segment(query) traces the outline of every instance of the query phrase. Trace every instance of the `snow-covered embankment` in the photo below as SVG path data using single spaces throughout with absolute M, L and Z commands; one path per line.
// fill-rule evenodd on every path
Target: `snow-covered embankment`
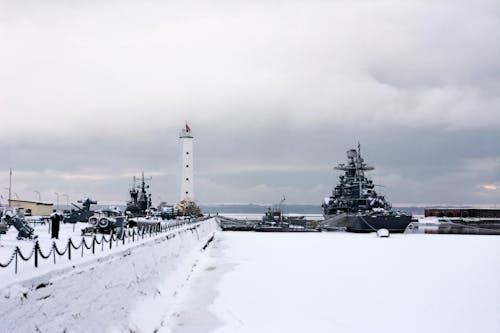
M 104 332 L 108 331 L 121 332 L 151 332 L 162 325 L 162 320 L 175 299 L 175 295 L 181 288 L 196 262 L 203 253 L 203 248 L 213 236 L 218 227 L 214 219 L 195 224 L 196 230 L 187 230 L 188 227 L 162 235 L 150 241 L 69 269 L 55 270 L 45 275 L 10 286 L 0 291 L 0 308 L 2 312 L 0 324 L 0 332 Z M 176 237 L 166 237 L 173 233 Z

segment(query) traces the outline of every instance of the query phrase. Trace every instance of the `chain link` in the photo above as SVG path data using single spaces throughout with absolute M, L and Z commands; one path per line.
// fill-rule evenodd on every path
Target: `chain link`
M 92 244 L 88 245 L 85 238 L 83 236 L 80 244 L 76 247 L 71 238 L 70 237 L 65 248 L 62 252 L 58 249 L 57 245 L 54 241 L 48 254 L 44 255 L 37 241 L 34 245 L 29 256 L 24 256 L 17 245 L 7 263 L 0 263 L 0 268 L 6 268 L 13 262 L 17 254 L 24 261 L 29 261 L 37 251 L 43 259 L 47 259 L 52 255 L 54 251 L 60 256 L 64 256 L 69 251 L 70 247 L 76 250 L 80 249 L 83 245 L 88 250 L 92 249 Z M 161 233 L 187 225 L 202 221 L 208 219 L 208 217 L 195 219 L 188 222 L 176 223 L 170 226 L 162 227 L 161 225 L 153 227 L 149 226 L 146 228 L 142 228 L 136 232 L 136 229 L 129 230 L 123 234 L 123 238 L 132 238 L 133 242 L 140 240 L 149 235 L 150 238 L 154 237 L 157 233 Z M 100 241 L 94 236 L 91 242 L 99 245 L 115 241 L 117 241 L 118 237 L 117 235 L 112 233 L 108 240 L 103 234 Z M 197 228 L 201 225 L 197 225 L 186 229 L 192 232 L 197 231 Z M 166 236 L 167 241 L 168 240 L 175 237 L 173 233 Z

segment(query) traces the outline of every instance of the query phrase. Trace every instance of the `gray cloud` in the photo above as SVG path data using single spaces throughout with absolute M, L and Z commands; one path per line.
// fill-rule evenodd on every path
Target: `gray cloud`
M 345 151 L 361 140 L 367 160 L 378 168 L 372 174 L 393 203 L 498 203 L 500 193 L 481 186 L 499 184 L 500 72 L 500 42 L 495 31 L 500 31 L 500 4 L 496 1 L 436 1 L 428 4 L 420 1 L 220 1 L 205 2 L 117 1 L 99 2 L 0 2 L 0 109 L 3 126 L 0 135 L 4 150 L 0 165 L 0 184 L 6 184 L 9 166 L 15 168 L 15 192 L 24 197 L 35 197 L 34 188 L 53 200 L 55 191 L 68 193 L 74 198 L 90 194 L 103 201 L 125 201 L 132 174 L 153 173 L 153 190 L 164 200 L 177 200 L 177 130 L 188 119 L 196 134 L 195 165 L 197 174 L 196 193 L 201 202 L 275 202 L 284 192 L 291 202 L 320 202 L 336 183 L 332 165 L 343 160 Z

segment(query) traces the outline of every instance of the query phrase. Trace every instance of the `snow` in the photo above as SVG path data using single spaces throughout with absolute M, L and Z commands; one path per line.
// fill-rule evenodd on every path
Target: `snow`
M 228 333 L 269 332 L 389 332 L 500 332 L 500 240 L 499 236 L 407 234 L 393 234 L 388 238 L 379 238 L 374 234 L 355 234 L 339 232 L 293 233 L 221 232 L 213 219 L 200 223 L 196 233 L 184 228 L 172 231 L 177 236 L 167 240 L 164 234 L 144 242 L 127 245 L 73 262 L 52 264 L 39 270 L 22 267 L 22 274 L 15 276 L 2 275 L 0 290 L 0 332 L 86 332 Z M 1 240 L 8 248 L 11 235 Z M 213 240 L 206 250 L 201 250 L 213 236 Z
M 104 256 L 122 251 L 123 249 L 140 243 L 147 242 L 148 238 L 138 241 L 137 238 L 133 244 L 128 239 L 125 245 L 120 242 L 109 249 L 109 243 L 107 247 L 96 246 L 96 253 L 92 255 L 90 250 L 85 250 L 82 255 L 81 250 L 76 250 L 72 249 L 72 261 L 68 260 L 67 256 L 56 256 L 56 261 L 54 265 L 53 257 L 39 260 L 39 267 L 35 268 L 33 258 L 26 262 L 18 258 L 18 274 L 15 274 L 15 263 L 13 262 L 6 268 L 0 268 L 0 289 L 15 282 L 42 275 L 55 269 L 67 268 L 83 262 L 91 261 Z M 35 230 L 34 235 L 38 235 L 38 239 L 28 240 L 30 239 L 17 240 L 18 231 L 13 226 L 9 228 L 7 235 L 0 235 L 0 262 L 5 264 L 10 258 L 16 246 L 20 248 L 21 252 L 24 256 L 28 256 L 34 247 L 35 241 L 39 242 L 40 248 L 45 255 L 49 253 L 54 241 L 60 251 L 64 251 L 69 238 L 71 238 L 76 247 L 82 242 L 81 230 L 87 226 L 87 223 L 66 224 L 62 223 L 60 226 L 59 239 L 54 240 L 50 238 L 49 223 L 45 224 L 30 224 Z M 87 244 L 91 244 L 92 238 L 90 235 L 85 237 Z M 98 241 L 100 241 L 103 235 L 96 235 Z M 105 239 L 109 239 L 109 235 L 104 235 Z M 170 220 L 169 224 L 176 223 Z
M 40 273 L 31 278 L 4 286 L 0 291 L 0 306 L 2 313 L 0 324 L 0 332 L 131 332 L 151 332 L 162 325 L 161 321 L 168 309 L 170 304 L 192 269 L 198 257 L 203 255 L 202 248 L 218 229 L 214 219 L 194 224 L 199 226 L 195 231 L 187 230 L 192 226 L 186 226 L 130 246 L 119 247 L 101 256 L 90 256 L 86 261 L 53 267 L 44 274 Z
M 230 332 L 391 332 L 500 332 L 500 238 L 494 236 L 394 234 L 389 238 L 378 238 L 375 234 L 323 233 L 277 233 L 226 232 L 217 234 L 216 243 L 193 276 L 181 303 L 174 311 L 170 328 L 159 331 L 182 333 L 207 332 L 223 333 Z M 206 327 L 200 327 L 197 323 L 205 323 Z
M 385 229 L 386 228 L 382 228 L 378 230 L 377 231 L 376 233 L 378 237 L 389 237 L 390 235 L 389 230 Z

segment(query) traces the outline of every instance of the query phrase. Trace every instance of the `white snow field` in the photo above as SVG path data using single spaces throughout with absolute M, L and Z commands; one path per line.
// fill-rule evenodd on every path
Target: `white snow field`
M 52 254 L 48 259 L 39 258 L 38 268 L 34 268 L 34 257 L 27 261 L 22 260 L 18 256 L 17 275 L 15 272 L 15 261 L 11 262 L 9 266 L 5 268 L 0 268 L 0 289 L 17 281 L 23 281 L 27 279 L 42 275 L 55 269 L 59 269 L 72 266 L 77 264 L 118 252 L 122 252 L 125 248 L 149 241 L 150 236 L 146 235 L 144 238 L 136 236 L 134 240 L 127 238 L 125 244 L 120 241 L 114 243 L 111 249 L 109 247 L 109 242 L 105 245 L 96 245 L 94 255 L 90 250 L 86 249 L 84 251 L 72 249 L 71 260 L 68 260 L 68 255 L 59 256 L 55 255 L 55 262 Z M 34 234 L 38 238 L 17 240 L 18 231 L 14 227 L 10 227 L 6 235 L 0 235 L 0 263 L 7 264 L 17 246 L 24 257 L 29 257 L 34 247 L 35 241 L 39 241 L 40 249 L 45 256 L 49 253 L 53 243 L 55 243 L 60 251 L 64 252 L 70 237 L 76 246 L 79 247 L 82 240 L 81 230 L 89 225 L 87 223 L 65 224 L 61 224 L 59 235 L 59 239 L 51 239 L 49 224 L 30 224 L 34 229 Z M 183 222 L 173 220 L 162 222 L 164 229 L 168 226 L 176 228 L 176 225 Z M 96 234 L 97 241 L 101 242 L 102 237 L 109 241 L 110 235 Z M 92 236 L 85 236 L 86 242 L 90 246 L 92 242 Z
M 162 326 L 162 318 L 167 316 L 177 293 L 188 278 L 197 260 L 204 255 L 203 249 L 218 227 L 215 221 L 212 219 L 184 226 L 140 242 L 116 247 L 109 251 L 66 262 L 44 266 L 40 269 L 20 270 L 26 274 L 9 275 L 4 272 L 2 285 L 0 289 L 0 332 L 152 332 Z M 196 226 L 196 230 L 188 230 Z
M 207 256 L 199 262 L 188 284 L 178 296 L 178 300 L 159 332 L 191 333 L 200 332 L 232 333 L 237 332 L 316 332 L 440 332 L 469 332 L 500 333 L 500 236 L 401 234 L 380 239 L 373 234 L 327 233 L 281 233 L 219 232 Z
M 200 222 L 196 232 L 187 230 L 188 226 L 172 231 L 177 236 L 167 240 L 165 234 L 145 241 L 74 261 L 43 266 L 41 270 L 23 268 L 26 275 L 14 276 L 4 273 L 0 287 L 0 332 L 84 332 L 187 333 L 210 332 L 220 333 L 301 332 L 440 332 L 500 332 L 500 236 L 404 234 L 392 235 L 388 238 L 379 238 L 374 234 L 326 233 L 284 233 L 220 232 L 215 220 Z M 215 239 L 203 250 L 213 235 Z M 9 248 L 8 236 L 3 245 Z

